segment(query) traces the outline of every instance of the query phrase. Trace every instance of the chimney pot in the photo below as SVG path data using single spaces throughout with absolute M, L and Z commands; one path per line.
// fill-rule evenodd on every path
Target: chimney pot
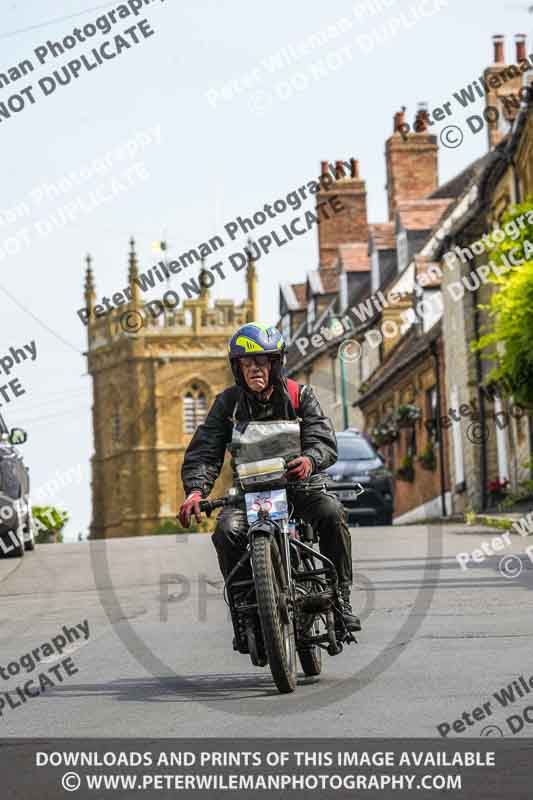
M 342 160 L 337 160 L 335 163 L 335 176 L 337 180 L 338 180 L 344 177 L 345 173 L 344 172 L 344 165 Z
M 405 123 L 405 112 L 406 108 L 403 106 L 400 111 L 394 114 L 393 123 L 393 133 L 399 131 Z
M 495 35 L 492 37 L 494 48 L 494 63 L 496 64 L 505 63 L 504 50 L 504 35 Z
M 427 103 L 421 101 L 418 105 L 418 109 L 416 115 L 414 123 L 414 129 L 416 133 L 421 133 L 427 130 L 429 126 L 429 117 L 427 109 Z
M 515 34 L 516 58 L 517 63 L 526 59 L 526 34 Z
M 321 163 L 321 175 L 323 176 L 328 174 L 329 172 L 329 164 L 327 160 L 322 160 Z
M 359 178 L 358 162 L 356 159 L 352 158 L 350 159 L 351 171 L 351 177 L 354 178 Z

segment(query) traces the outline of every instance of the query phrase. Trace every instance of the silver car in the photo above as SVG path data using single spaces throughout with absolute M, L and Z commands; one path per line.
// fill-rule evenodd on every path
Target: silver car
M 35 546 L 35 527 L 31 509 L 29 472 L 16 446 L 24 443 L 27 439 L 27 433 L 19 428 L 8 429 L 0 414 L 0 555 L 7 556 L 20 557 L 24 555 L 25 550 L 33 550 Z

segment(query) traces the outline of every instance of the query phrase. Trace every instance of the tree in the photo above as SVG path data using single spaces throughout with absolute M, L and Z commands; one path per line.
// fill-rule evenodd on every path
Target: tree
M 34 506 L 32 509 L 32 515 L 38 532 L 35 538 L 37 543 L 44 543 L 49 542 L 52 535 L 55 534 L 55 541 L 62 542 L 62 530 L 69 519 L 69 514 L 65 511 L 52 506 Z
M 501 225 L 505 232 L 505 238 L 492 250 L 491 259 L 493 270 L 488 280 L 497 287 L 490 299 L 490 303 L 479 307 L 489 311 L 492 324 L 484 326 L 485 333 L 472 346 L 473 350 L 484 351 L 484 357 L 496 362 L 488 377 L 490 381 L 501 385 L 505 394 L 512 395 L 516 404 L 533 409 L 533 203 L 529 198 L 525 203 L 513 207 L 504 214 Z M 517 221 L 522 216 L 522 225 Z

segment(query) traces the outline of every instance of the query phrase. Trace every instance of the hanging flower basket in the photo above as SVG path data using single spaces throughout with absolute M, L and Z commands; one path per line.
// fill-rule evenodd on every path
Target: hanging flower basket
M 394 418 L 399 429 L 400 428 L 413 428 L 417 420 L 421 418 L 422 414 L 421 410 L 415 404 L 406 404 L 398 406 L 394 413 Z
M 418 461 L 423 469 L 430 471 L 434 471 L 436 468 L 436 458 L 434 449 L 433 442 L 430 440 L 421 454 L 418 458 Z
M 413 461 L 412 456 L 405 456 L 396 472 L 396 476 L 398 480 L 409 482 L 414 482 L 415 473 Z
M 371 436 L 372 440 L 377 447 L 390 444 L 397 440 L 399 435 L 398 427 L 391 417 L 387 417 L 371 430 Z

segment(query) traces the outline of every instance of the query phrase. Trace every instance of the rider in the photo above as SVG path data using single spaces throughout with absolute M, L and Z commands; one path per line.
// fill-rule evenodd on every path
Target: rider
M 305 481 L 305 488 L 291 487 L 288 495 L 296 515 L 312 525 L 318 533 L 321 553 L 331 560 L 337 570 L 343 616 L 348 630 L 360 631 L 360 620 L 351 612 L 350 591 L 352 580 L 351 542 L 344 509 L 335 496 L 326 492 L 323 488 L 325 477 L 321 471 L 337 461 L 337 444 L 331 421 L 325 416 L 311 386 L 290 383 L 299 396 L 295 403 L 291 398 L 288 382 L 282 375 L 286 346 L 278 329 L 248 322 L 236 331 L 229 343 L 229 358 L 236 384 L 217 395 L 204 423 L 198 427 L 186 451 L 181 472 L 186 498 L 180 509 L 179 517 L 183 526 L 189 527 L 192 513 L 200 521 L 200 500 L 208 496 L 223 464 L 226 449 L 231 446 L 234 422 L 299 419 L 302 454 L 289 462 L 287 477 L 292 481 Z M 216 550 L 222 574 L 225 579 L 246 548 L 246 513 L 239 508 L 226 507 L 219 516 L 212 539 Z

